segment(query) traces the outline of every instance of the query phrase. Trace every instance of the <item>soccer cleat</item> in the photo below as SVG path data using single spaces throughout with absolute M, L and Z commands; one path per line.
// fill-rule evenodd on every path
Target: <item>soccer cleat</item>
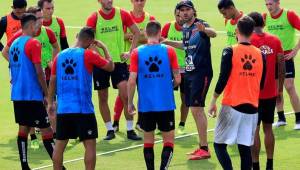
M 179 126 L 177 132 L 179 135 L 187 134 L 186 133 L 185 130 L 184 132 L 185 128 L 184 126 Z
M 188 159 L 191 160 L 196 160 L 209 159 L 211 157 L 210 152 L 202 149 L 198 149 L 193 152 L 193 153 L 188 156 Z
M 111 140 L 115 138 L 115 135 L 114 130 L 111 130 L 107 131 L 107 134 L 105 138 L 102 139 L 104 140 Z
M 129 130 L 131 131 L 127 131 L 127 138 L 131 140 L 138 141 L 138 140 L 142 140 L 142 138 L 136 134 L 137 133 L 133 130 Z
M 139 132 L 143 133 L 144 131 L 140 126 L 139 124 L 136 124 L 135 129 Z
M 279 120 L 277 122 L 273 123 L 273 127 L 275 127 L 286 126 L 287 124 L 287 122 Z
M 119 122 L 114 121 L 113 126 L 114 132 L 118 132 L 119 130 Z
M 294 130 L 300 130 L 300 123 L 296 123 L 294 127 Z
M 31 140 L 30 145 L 31 148 L 34 149 L 39 149 L 39 143 L 38 139 L 33 139 L 35 140 Z

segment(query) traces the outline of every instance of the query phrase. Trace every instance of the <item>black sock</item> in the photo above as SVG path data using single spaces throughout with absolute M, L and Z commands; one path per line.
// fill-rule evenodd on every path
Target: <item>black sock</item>
M 56 133 L 53 133 L 53 139 L 56 139 Z
M 208 146 L 200 146 L 200 149 L 202 149 L 206 151 L 208 151 Z
M 28 141 L 27 137 L 23 137 L 26 135 L 18 135 L 17 142 L 19 152 L 19 156 L 21 164 L 22 170 L 30 170 L 28 163 L 27 156 L 27 139 Z
M 273 170 L 273 159 L 267 159 L 266 170 Z
M 300 112 L 296 112 L 298 113 L 295 113 L 296 121 L 296 123 L 300 123 Z
M 214 143 L 215 152 L 220 163 L 224 170 L 233 170 L 232 164 L 231 160 L 227 151 L 227 145 L 225 144 L 220 144 Z
M 33 140 L 37 139 L 36 135 L 34 134 L 30 134 L 31 140 Z
M 113 127 L 114 126 L 118 125 L 117 126 L 119 125 L 119 121 L 114 121 L 113 123 Z
M 281 121 L 287 122 L 286 121 L 286 117 L 285 119 L 284 111 L 281 111 L 277 112 L 278 116 L 278 120 Z
M 55 143 L 54 142 L 53 138 L 48 138 L 50 139 L 43 139 L 43 143 L 45 148 L 46 148 L 48 155 L 49 153 L 50 158 L 52 158 L 53 151 Z
M 240 155 L 241 163 L 241 169 L 244 170 L 251 170 L 252 166 L 251 148 L 250 146 L 240 145 L 239 143 L 238 147 Z
M 144 157 L 147 168 L 147 170 L 154 170 L 154 153 L 153 144 L 149 144 L 153 146 L 152 147 L 150 146 L 144 146 Z
M 252 163 L 253 169 L 254 170 L 260 170 L 260 167 L 259 162 L 254 162 Z
M 185 126 L 185 122 L 181 122 L 180 121 L 179 126 Z
M 140 126 L 141 122 L 140 124 L 141 120 L 141 119 L 139 115 L 138 116 L 137 123 L 136 124 Z
M 168 169 L 170 163 L 173 156 L 173 144 L 169 143 L 166 143 L 163 148 L 161 155 L 161 161 L 160 170 L 164 170 Z

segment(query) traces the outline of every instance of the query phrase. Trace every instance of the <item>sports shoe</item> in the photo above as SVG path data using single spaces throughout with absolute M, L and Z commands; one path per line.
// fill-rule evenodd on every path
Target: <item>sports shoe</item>
M 185 130 L 184 132 L 185 128 L 184 126 L 178 126 L 177 134 L 178 133 L 180 135 L 186 134 L 186 133 Z
M 105 140 L 111 140 L 115 138 L 115 135 L 114 130 L 109 130 L 109 132 L 108 130 L 105 138 L 102 139 Z
M 112 124 L 114 131 L 114 132 L 118 132 L 119 130 L 119 122 L 114 121 L 113 126 Z
M 142 138 L 136 134 L 137 133 L 133 130 L 129 130 L 131 131 L 127 131 L 127 138 L 131 140 L 138 141 L 138 140 L 142 140 Z
M 296 123 L 294 127 L 294 130 L 300 130 L 300 123 Z
M 287 122 L 285 121 L 278 120 L 277 122 L 273 123 L 273 127 L 275 127 L 286 126 L 287 124 Z
M 141 126 L 137 123 L 135 127 L 135 129 L 139 132 L 143 133 L 145 131 L 140 127 Z
M 31 148 L 34 149 L 39 149 L 39 143 L 38 139 L 33 139 L 35 140 L 31 140 L 30 145 Z
M 209 159 L 211 157 L 210 152 L 202 149 L 198 149 L 193 152 L 193 153 L 188 156 L 188 159 L 191 160 L 196 160 Z

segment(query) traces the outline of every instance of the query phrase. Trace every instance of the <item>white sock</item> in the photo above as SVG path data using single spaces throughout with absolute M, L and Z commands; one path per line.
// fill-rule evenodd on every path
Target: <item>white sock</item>
M 127 120 L 127 131 L 129 131 L 133 130 L 133 120 Z
M 109 130 L 114 130 L 112 124 L 112 122 L 110 121 L 108 122 L 106 122 L 105 125 L 108 131 Z

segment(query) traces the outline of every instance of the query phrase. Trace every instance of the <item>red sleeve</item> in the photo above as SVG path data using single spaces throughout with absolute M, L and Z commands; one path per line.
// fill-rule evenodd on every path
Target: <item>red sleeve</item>
M 32 62 L 32 63 L 37 64 L 41 64 L 41 45 L 39 41 L 33 38 L 29 39 L 25 45 L 25 53 Z
M 97 13 L 95 12 L 89 16 L 86 22 L 86 26 L 88 26 L 92 28 L 96 29 L 97 17 Z
M 154 16 L 150 16 L 150 21 L 155 21 L 156 20 Z
M 179 67 L 176 53 L 174 48 L 169 46 L 168 45 L 167 49 L 170 62 L 172 70 L 173 69 L 179 69 Z
M 291 25 L 296 29 L 299 31 L 300 31 L 300 17 L 294 12 L 296 11 L 291 11 L 289 10 L 287 14 L 288 20 Z
M 138 50 L 137 48 L 133 50 L 130 57 L 130 66 L 129 71 L 132 72 L 136 72 L 137 74 L 138 70 Z
M 84 60 L 85 66 L 89 73 L 92 73 L 94 65 L 95 66 L 99 68 L 101 68 L 104 67 L 107 63 L 108 65 L 108 61 L 106 60 L 97 53 L 95 51 L 89 50 L 85 50 L 84 55 Z
M 57 55 L 54 59 L 53 64 L 51 70 L 51 75 L 56 75 L 57 65 Z
M 165 25 L 164 26 L 162 29 L 162 35 L 161 33 L 162 37 L 167 38 L 168 37 L 168 33 L 171 25 L 171 23 L 168 23 Z
M 7 42 L 7 46 L 10 47 L 14 41 L 15 40 L 21 36 L 22 35 L 22 31 L 19 31 L 15 34 L 14 34 L 12 38 Z
M 133 25 L 135 23 L 130 14 L 130 13 L 122 9 L 121 10 L 121 17 L 123 25 L 123 27 L 129 27 Z
M 60 36 L 61 38 L 65 38 L 66 36 L 66 31 L 64 23 L 62 19 L 61 18 L 57 18 L 57 21 L 60 27 Z
M 55 34 L 52 30 L 46 27 L 46 31 L 49 38 L 49 40 L 51 44 L 55 44 L 57 41 Z

